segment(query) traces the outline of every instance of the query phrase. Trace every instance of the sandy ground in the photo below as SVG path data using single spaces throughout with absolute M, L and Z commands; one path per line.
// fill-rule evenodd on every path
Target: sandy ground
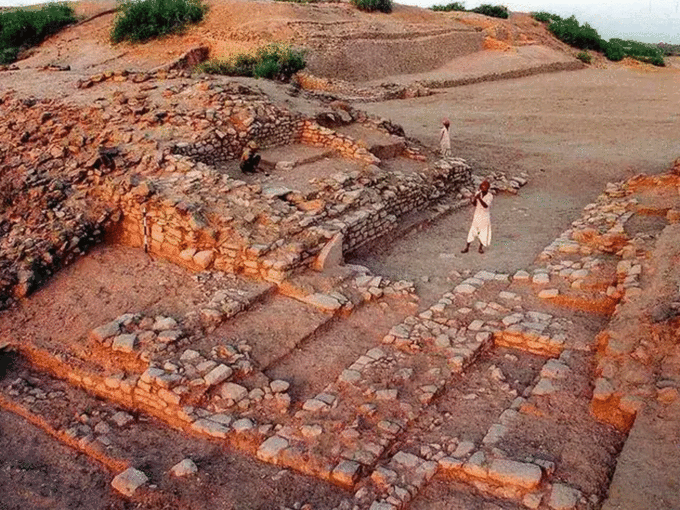
M 430 97 L 357 105 L 371 112 L 384 116 L 404 126 L 406 133 L 434 148 L 437 144 L 439 123 L 444 116 L 451 118 L 453 154 L 467 160 L 476 172 L 503 171 L 513 174 L 527 172 L 531 180 L 518 196 L 502 195 L 494 202 L 492 211 L 493 237 L 491 248 L 484 256 L 473 252 L 461 255 L 473 209 L 467 208 L 448 216 L 431 227 L 400 240 L 383 242 L 377 250 L 372 247 L 358 253 L 352 260 L 368 266 L 376 272 L 399 278 L 420 279 L 421 290 L 440 291 L 452 271 L 487 269 L 512 272 L 531 264 L 538 253 L 569 225 L 583 207 L 595 199 L 607 182 L 624 179 L 641 172 L 654 173 L 663 171 L 680 152 L 677 131 L 680 112 L 680 74 L 675 70 L 646 72 L 622 68 L 605 70 L 595 69 L 557 73 L 455 88 Z
M 530 266 L 536 255 L 575 219 L 583 206 L 594 200 L 608 181 L 623 179 L 640 172 L 658 173 L 680 154 L 677 131 L 680 114 L 680 72 L 675 68 L 651 71 L 638 65 L 549 74 L 449 89 L 424 98 L 356 106 L 403 124 L 407 135 L 435 148 L 441 117 L 451 118 L 454 155 L 465 158 L 479 174 L 501 169 L 509 174 L 528 173 L 531 181 L 517 196 L 503 195 L 495 200 L 492 212 L 495 239 L 486 254 L 461 253 L 472 212 L 469 208 L 447 216 L 428 228 L 366 248 L 350 259 L 393 279 L 417 279 L 423 307 L 449 288 L 459 273 L 484 269 L 509 272 Z M 124 67 L 130 63 L 148 68 L 170 60 L 196 40 L 194 30 L 183 36 L 135 48 L 123 45 L 112 48 L 105 39 L 111 14 L 58 39 L 51 49 L 22 63 L 23 68 L 63 62 L 72 64 L 73 73 L 23 71 L 0 74 L 0 90 L 12 86 L 24 93 L 62 94 L 72 90 L 77 78 L 116 63 Z M 8 490 L 17 484 L 33 491 L 12 501 L 12 508 L 46 500 L 45 507 L 75 508 L 80 492 L 87 493 L 81 507 L 98 508 L 97 503 L 86 498 L 109 497 L 107 477 L 80 459 L 65 461 L 66 467 L 19 446 L 11 451 L 5 438 L 22 428 L 19 420 L 0 414 L 0 436 L 13 463 L 0 463 L 0 486 Z M 200 501 L 206 487 L 219 486 L 215 499 L 206 496 L 206 506 L 219 499 L 245 502 L 241 508 L 262 508 L 291 486 L 290 502 L 304 500 L 298 493 L 318 491 L 312 500 L 341 499 L 342 494 L 327 494 L 325 485 L 302 481 L 290 483 L 285 480 L 248 502 L 249 497 L 270 480 L 260 483 L 257 478 L 273 477 L 278 469 L 245 460 L 234 463 L 234 471 L 210 471 L 209 467 L 223 459 L 222 451 L 209 454 L 204 467 L 211 474 L 206 484 L 198 487 L 193 497 Z M 303 358 L 323 355 L 322 341 L 333 335 L 339 336 L 337 351 L 355 339 L 368 345 L 374 339 L 362 326 L 371 320 L 358 314 L 344 332 L 331 327 L 288 357 L 271 356 L 271 375 L 292 374 L 305 393 L 313 394 L 328 367 L 299 367 Z M 72 303 L 87 297 L 88 304 L 104 315 L 114 314 L 113 309 L 143 302 L 148 308 L 180 307 L 198 296 L 191 280 L 187 278 L 182 296 L 167 295 L 162 280 L 175 270 L 163 268 L 146 276 L 159 281 L 152 293 L 147 289 L 113 299 L 100 289 L 114 285 L 85 283 L 88 293 L 68 296 Z M 462 493 L 455 486 L 432 485 L 412 507 L 417 508 L 461 508 L 490 509 L 517 507 Z M 522 54 L 542 58 L 542 51 L 534 48 L 512 53 L 489 53 L 448 65 L 445 74 L 497 72 L 499 64 Z M 292 37 L 294 32 L 284 21 L 304 8 L 298 5 L 257 2 L 258 8 L 271 4 L 282 20 L 270 26 L 271 32 L 230 48 L 244 49 L 271 39 Z M 201 26 L 218 51 L 222 42 L 243 36 L 232 27 L 248 26 L 249 3 L 243 2 L 228 27 Z M 68 457 L 37 431 L 27 430 L 16 436 L 22 442 L 52 451 L 57 460 Z M 287 96 L 284 88 L 260 82 L 263 89 L 291 102 L 298 110 L 312 112 L 319 107 Z M 126 263 L 135 270 L 110 276 L 135 283 L 134 271 L 149 271 L 148 263 L 128 254 Z M 65 493 L 54 492 L 53 472 L 74 471 Z M 427 10 L 416 20 L 416 10 L 398 9 L 394 15 L 407 22 L 427 21 L 434 15 Z M 78 45 L 78 52 L 67 52 L 79 37 L 89 34 L 91 43 Z M 639 453 L 624 451 L 623 461 L 634 463 Z M 35 314 L 50 305 L 49 299 L 35 302 Z M 104 255 L 100 253 L 86 263 L 91 265 Z M 82 331 L 95 325 L 82 320 Z M 252 484 L 240 485 L 244 478 L 253 479 Z M 554 48 L 543 53 L 552 60 Z M 500 39 L 504 34 L 491 27 Z M 480 409 L 480 416 L 492 411 Z

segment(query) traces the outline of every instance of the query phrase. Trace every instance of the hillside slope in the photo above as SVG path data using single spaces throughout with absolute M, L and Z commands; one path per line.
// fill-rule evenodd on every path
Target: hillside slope
M 524 14 L 514 14 L 507 21 L 470 13 L 441 13 L 410 6 L 397 5 L 391 14 L 360 12 L 348 3 L 299 4 L 283 2 L 232 0 L 209 0 L 209 13 L 203 22 L 190 28 L 184 33 L 138 45 L 123 44 L 111 45 L 109 36 L 115 15 L 113 2 L 78 3 L 76 9 L 86 20 L 51 38 L 18 64 L 20 68 L 32 68 L 50 65 L 69 65 L 73 71 L 95 72 L 125 68 L 143 70 L 161 65 L 177 57 L 190 47 L 200 44 L 209 45 L 212 57 L 223 57 L 252 50 L 269 42 L 284 42 L 308 48 L 309 71 L 316 74 L 353 81 L 375 79 L 391 75 L 424 72 L 436 69 L 455 57 L 473 53 L 483 49 L 512 51 L 515 46 L 542 45 L 570 54 L 569 48 L 553 38 L 543 26 Z

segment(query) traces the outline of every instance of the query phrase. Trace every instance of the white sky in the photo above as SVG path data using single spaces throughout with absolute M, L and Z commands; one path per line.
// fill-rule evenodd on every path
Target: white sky
M 506 5 L 510 10 L 523 12 L 546 11 L 568 17 L 573 13 L 581 24 L 587 22 L 598 31 L 605 40 L 614 37 L 649 42 L 664 42 L 680 44 L 680 0 L 504 0 L 461 0 L 467 9 L 473 8 L 483 3 Z M 428 7 L 437 4 L 446 4 L 454 0 L 394 0 L 398 3 Z M 0 0 L 0 6 L 17 5 L 25 5 L 39 2 L 42 0 Z

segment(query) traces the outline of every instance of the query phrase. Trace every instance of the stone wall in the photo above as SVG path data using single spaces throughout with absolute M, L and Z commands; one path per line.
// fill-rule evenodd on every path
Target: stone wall
M 116 242 L 137 247 L 146 246 L 149 252 L 193 269 L 214 268 L 225 272 L 240 273 L 278 283 L 294 272 L 308 267 L 325 244 L 337 233 L 343 233 L 345 251 L 349 252 L 394 230 L 403 215 L 421 209 L 447 193 L 455 192 L 471 184 L 470 168 L 460 159 L 439 160 L 432 172 L 392 175 L 373 166 L 377 182 L 364 186 L 348 176 L 343 188 L 324 198 L 328 205 L 316 215 L 306 215 L 293 228 L 272 230 L 267 238 L 254 239 L 245 229 L 256 229 L 243 223 L 255 220 L 236 214 L 218 216 L 199 209 L 186 202 L 169 199 L 158 185 L 159 191 L 144 197 L 140 189 L 155 188 L 152 184 L 142 184 L 127 191 L 118 185 L 110 188 L 112 195 L 104 198 L 117 202 L 123 213 L 122 220 L 110 229 L 109 237 Z M 252 207 L 281 200 L 281 198 L 264 196 L 262 190 L 239 185 L 240 201 Z M 262 224 L 270 223 L 270 213 L 262 212 L 257 221 Z
M 299 143 L 320 147 L 333 148 L 340 156 L 371 164 L 380 162 L 363 147 L 350 138 L 323 127 L 314 122 L 297 115 L 291 115 L 281 111 L 261 116 L 251 109 L 239 113 L 237 121 L 225 129 L 215 128 L 206 133 L 195 143 L 179 142 L 173 148 L 174 153 L 188 156 L 197 161 L 212 165 L 238 159 L 243 151 L 247 142 L 255 140 L 261 148 L 276 147 Z
M 276 147 L 300 142 L 306 122 L 302 116 L 277 108 L 270 104 L 247 103 L 243 100 L 234 100 L 232 105 L 223 104 L 221 110 L 206 112 L 206 118 L 215 126 L 203 133 L 199 139 L 193 142 L 178 142 L 173 149 L 173 153 L 190 156 L 197 161 L 212 165 L 240 158 L 247 142 L 254 140 L 262 147 Z
M 343 220 L 346 225 L 344 243 L 344 252 L 349 253 L 378 238 L 387 235 L 398 226 L 399 219 L 406 214 L 422 209 L 448 193 L 457 191 L 471 184 L 470 168 L 461 161 L 441 169 L 442 173 L 437 175 L 434 180 L 430 181 L 415 175 L 401 184 L 398 192 L 386 192 L 386 199 L 383 204 L 371 206 L 358 211 Z
M 406 74 L 430 71 L 439 67 L 453 58 L 482 50 L 484 35 L 480 32 L 469 30 L 461 30 L 438 34 L 416 36 L 412 34 L 386 39 L 359 38 L 355 39 L 340 39 L 324 46 L 324 52 L 316 52 L 309 55 L 307 70 L 313 74 L 334 78 L 346 79 L 354 81 L 367 81 L 397 74 Z

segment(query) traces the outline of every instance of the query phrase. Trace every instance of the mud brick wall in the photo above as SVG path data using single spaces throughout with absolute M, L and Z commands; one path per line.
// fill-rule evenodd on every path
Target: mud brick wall
M 472 30 L 449 31 L 443 34 L 419 35 L 408 34 L 404 36 L 400 35 L 390 39 L 377 40 L 369 37 L 354 39 L 339 39 L 333 42 L 329 48 L 327 42 L 324 46 L 324 54 L 311 54 L 308 60 L 307 70 L 313 74 L 327 77 L 360 81 L 377 79 L 396 74 L 409 74 L 429 71 L 437 68 L 453 58 L 483 50 L 483 33 Z
M 379 163 L 379 159 L 374 156 L 364 147 L 360 145 L 350 137 L 338 133 L 330 129 L 319 126 L 316 122 L 310 121 L 305 121 L 299 141 L 305 144 L 315 146 L 331 148 L 335 150 L 340 156 L 351 159 L 370 164 L 374 164 Z
M 257 120 L 253 117 L 247 117 L 239 130 L 233 125 L 223 128 L 219 127 L 210 131 L 199 140 L 193 143 L 181 142 L 175 145 L 173 149 L 174 154 L 186 155 L 197 161 L 212 165 L 238 159 L 249 141 L 254 140 L 262 147 L 274 147 L 292 144 L 299 141 L 305 121 L 297 117 L 284 115 L 263 121 Z
M 198 270 L 210 267 L 232 273 L 242 272 L 249 257 L 256 261 L 258 252 L 248 251 L 248 245 L 228 228 L 218 230 L 207 225 L 204 218 L 199 214 L 183 210 L 175 206 L 166 206 L 158 199 L 141 205 L 133 201 L 121 204 L 123 211 L 123 218 L 115 227 L 110 236 L 111 240 L 126 245 L 140 247 L 144 246 L 144 221 L 147 226 L 147 246 L 148 252 L 189 268 Z
M 471 170 L 467 164 L 461 161 L 440 161 L 434 178 L 418 174 L 414 174 L 384 187 L 382 191 L 382 199 L 379 203 L 363 204 L 339 218 L 333 219 L 319 226 L 326 234 L 317 244 L 301 252 L 285 252 L 286 247 L 270 252 L 260 264 L 262 277 L 270 281 L 282 281 L 288 274 L 310 265 L 324 245 L 326 239 L 330 239 L 335 233 L 343 233 L 343 252 L 347 254 L 372 241 L 390 233 L 398 226 L 401 217 L 411 212 L 421 210 L 448 193 L 452 193 L 472 185 Z
M 144 223 L 146 222 L 146 241 L 149 252 L 192 269 L 215 269 L 232 273 L 241 273 L 279 283 L 293 272 L 308 267 L 330 237 L 339 232 L 344 234 L 344 250 L 349 253 L 368 242 L 389 233 L 397 227 L 399 218 L 408 213 L 421 209 L 447 193 L 454 192 L 471 185 L 470 168 L 461 160 L 440 161 L 431 175 L 414 174 L 380 183 L 378 200 L 360 201 L 341 216 L 293 233 L 282 231 L 267 244 L 259 244 L 240 236 L 240 218 L 228 217 L 208 220 L 181 202 L 177 203 L 164 199 L 162 195 L 154 195 L 142 202 L 132 193 L 123 196 L 119 203 L 123 219 L 113 227 L 110 236 L 112 241 L 139 247 L 144 246 Z M 253 201 L 261 198 L 258 193 L 252 192 Z
M 299 143 L 320 147 L 327 147 L 335 150 L 343 157 L 371 164 L 380 161 L 350 138 L 323 127 L 310 120 L 305 120 L 299 117 L 282 115 L 259 119 L 254 116 L 246 116 L 241 129 L 237 129 L 234 125 L 212 129 L 195 143 L 179 142 L 172 148 L 175 154 L 188 156 L 197 161 L 211 165 L 239 159 L 248 141 L 255 140 L 261 148 L 282 146 Z
M 418 175 L 412 176 L 400 184 L 397 191 L 388 190 L 384 204 L 367 208 L 360 211 L 351 216 L 347 222 L 343 247 L 346 253 L 351 252 L 371 241 L 386 235 L 397 227 L 399 218 L 408 213 L 422 209 L 445 194 L 459 190 L 464 187 L 471 185 L 471 178 L 470 167 L 463 163 L 456 163 L 448 169 L 437 175 L 433 181 L 428 182 Z

